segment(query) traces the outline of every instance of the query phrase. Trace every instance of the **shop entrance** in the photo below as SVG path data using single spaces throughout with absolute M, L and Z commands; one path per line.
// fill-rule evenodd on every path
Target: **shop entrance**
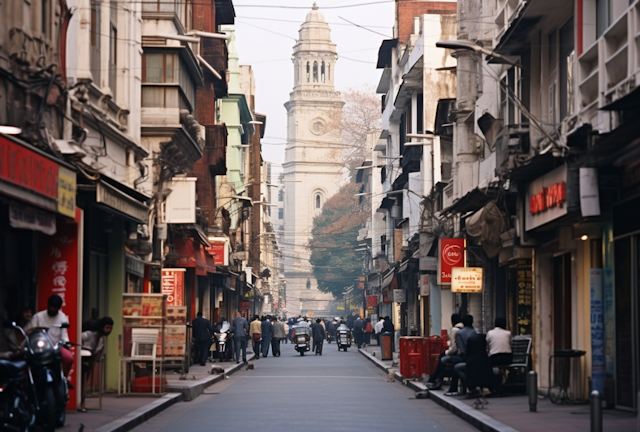
M 615 341 L 616 353 L 615 357 L 616 379 L 616 386 L 615 390 L 617 406 L 632 409 L 636 407 L 635 395 L 640 387 L 639 377 L 640 345 L 639 341 L 640 329 L 640 321 L 638 317 L 640 310 L 640 296 L 638 290 L 638 271 L 640 264 L 640 236 L 636 235 L 616 240 L 614 248 L 615 260 L 615 271 L 614 275 L 615 285 Z

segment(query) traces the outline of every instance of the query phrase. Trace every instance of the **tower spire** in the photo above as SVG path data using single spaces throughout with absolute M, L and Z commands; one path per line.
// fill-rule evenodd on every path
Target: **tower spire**
M 314 1 L 312 8 L 313 10 L 317 10 L 320 8 L 317 5 L 316 1 Z

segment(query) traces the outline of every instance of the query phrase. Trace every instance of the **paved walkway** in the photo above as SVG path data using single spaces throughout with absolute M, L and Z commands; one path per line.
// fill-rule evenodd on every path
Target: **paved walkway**
M 590 430 L 590 414 L 588 405 L 554 405 L 547 399 L 539 398 L 536 413 L 529 412 L 528 399 L 526 395 L 512 395 L 500 397 L 487 397 L 488 403 L 485 409 L 479 410 L 472 407 L 476 400 L 463 397 L 447 397 L 442 390 L 429 392 L 430 399 L 460 416 L 481 430 L 507 432 L 507 431 L 536 432 L 543 430 L 547 432 L 559 431 L 564 432 L 582 432 Z M 603 431 L 638 432 L 637 415 L 617 410 L 604 410 L 603 419 Z M 398 368 L 390 361 L 380 361 L 380 348 L 376 346 L 369 346 L 359 351 L 385 371 L 395 371 L 397 379 L 402 380 Z M 423 391 L 427 389 L 421 381 L 406 381 L 407 385 L 417 391 Z
M 115 394 L 104 394 L 102 402 L 102 409 L 98 410 L 99 404 L 98 399 L 90 398 L 86 400 L 87 413 L 72 411 L 67 411 L 67 420 L 65 426 L 56 431 L 69 432 L 78 432 L 83 424 L 85 432 L 126 432 L 173 405 L 181 401 L 189 401 L 196 398 L 204 392 L 206 388 L 224 379 L 238 370 L 244 368 L 243 364 L 237 364 L 235 362 L 207 363 L 206 366 L 195 365 L 191 367 L 189 373 L 183 378 L 180 374 L 171 372 L 166 375 L 167 383 L 167 394 L 155 396 L 147 395 L 143 396 L 129 395 L 119 397 Z M 224 374 L 211 374 L 211 367 L 224 367 Z M 247 353 L 249 359 L 253 359 L 253 354 L 249 349 Z

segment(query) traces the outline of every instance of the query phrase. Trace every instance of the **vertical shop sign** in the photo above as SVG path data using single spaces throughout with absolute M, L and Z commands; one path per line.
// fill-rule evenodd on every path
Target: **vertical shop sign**
M 40 239 L 40 252 L 38 270 L 38 284 L 37 307 L 38 311 L 47 309 L 47 303 L 50 296 L 56 294 L 63 298 L 62 310 L 69 318 L 68 334 L 71 342 L 78 343 L 79 329 L 81 318 L 78 311 L 79 288 L 79 261 L 80 257 L 78 240 L 79 224 L 74 222 L 62 223 L 58 221 L 56 234 L 52 236 L 41 234 Z M 70 382 L 75 388 L 79 388 L 78 373 L 81 359 L 77 347 L 71 346 L 71 350 L 74 357 L 74 364 L 68 378 Z M 77 399 L 76 391 L 69 389 L 70 398 L 66 409 L 76 409 Z M 76 211 L 76 221 L 81 221 L 80 211 Z
M 438 285 L 451 285 L 452 267 L 466 267 L 466 258 L 465 253 L 466 240 L 461 238 L 457 238 L 455 239 L 440 239 L 439 244 L 437 281 Z
M 591 377 L 592 390 L 597 390 L 600 394 L 604 394 L 605 371 L 604 344 L 603 307 L 603 269 L 590 269 L 590 290 L 591 322 L 591 337 L 592 373 Z
M 614 326 L 615 310 L 613 305 L 614 303 L 614 283 L 613 268 L 603 268 L 603 322 L 604 326 L 605 362 L 606 373 L 607 377 L 613 377 L 615 372 L 615 337 Z
M 517 274 L 516 278 L 518 297 L 518 335 L 532 335 L 533 331 L 532 320 L 533 292 L 532 261 L 525 258 L 525 260 L 517 260 Z
M 427 274 L 421 274 L 420 277 L 420 296 L 425 297 L 430 295 L 430 284 L 429 275 Z
M 168 268 L 166 269 L 162 269 L 162 277 L 161 286 L 162 294 L 167 295 L 167 306 L 185 306 L 184 301 L 185 294 L 184 293 L 184 279 L 185 269 L 172 269 Z

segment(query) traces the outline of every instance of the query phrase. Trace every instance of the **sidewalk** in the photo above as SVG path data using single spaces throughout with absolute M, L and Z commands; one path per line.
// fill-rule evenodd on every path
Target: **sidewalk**
M 555 431 L 570 432 L 582 432 L 590 430 L 590 414 L 588 405 L 554 405 L 547 399 L 538 399 L 537 412 L 533 413 L 529 412 L 528 399 L 526 395 L 511 395 L 500 397 L 487 397 L 488 403 L 486 409 L 478 410 L 472 406 L 477 399 L 467 399 L 463 397 L 452 397 L 444 396 L 444 390 L 428 392 L 430 399 L 467 421 L 482 431 L 501 432 L 538 432 L 542 430 L 549 432 Z M 617 410 L 603 410 L 603 430 L 621 432 L 637 432 L 637 418 L 635 414 Z M 360 351 L 366 357 L 386 372 L 395 371 L 396 379 L 416 391 L 425 391 L 426 387 L 423 382 L 406 380 L 400 375 L 398 366 L 393 366 L 391 361 L 381 361 L 381 352 L 379 346 L 368 346 Z M 394 359 L 398 357 L 395 353 Z
M 86 399 L 87 413 L 68 411 L 65 427 L 56 430 L 64 432 L 78 432 L 83 423 L 85 432 L 125 432 L 130 430 L 164 410 L 181 401 L 191 401 L 203 393 L 206 388 L 222 380 L 227 376 L 245 367 L 243 363 L 238 364 L 234 361 L 221 363 L 207 363 L 206 366 L 195 365 L 191 367 L 186 379 L 182 380 L 180 374 L 170 373 L 166 375 L 167 383 L 167 393 L 161 396 L 142 396 L 130 395 L 119 397 L 115 394 L 104 394 L 102 402 L 102 410 L 98 410 L 98 399 Z M 213 375 L 209 373 L 212 367 L 224 367 L 225 373 Z M 247 354 L 248 360 L 253 360 L 254 354 L 248 349 Z

